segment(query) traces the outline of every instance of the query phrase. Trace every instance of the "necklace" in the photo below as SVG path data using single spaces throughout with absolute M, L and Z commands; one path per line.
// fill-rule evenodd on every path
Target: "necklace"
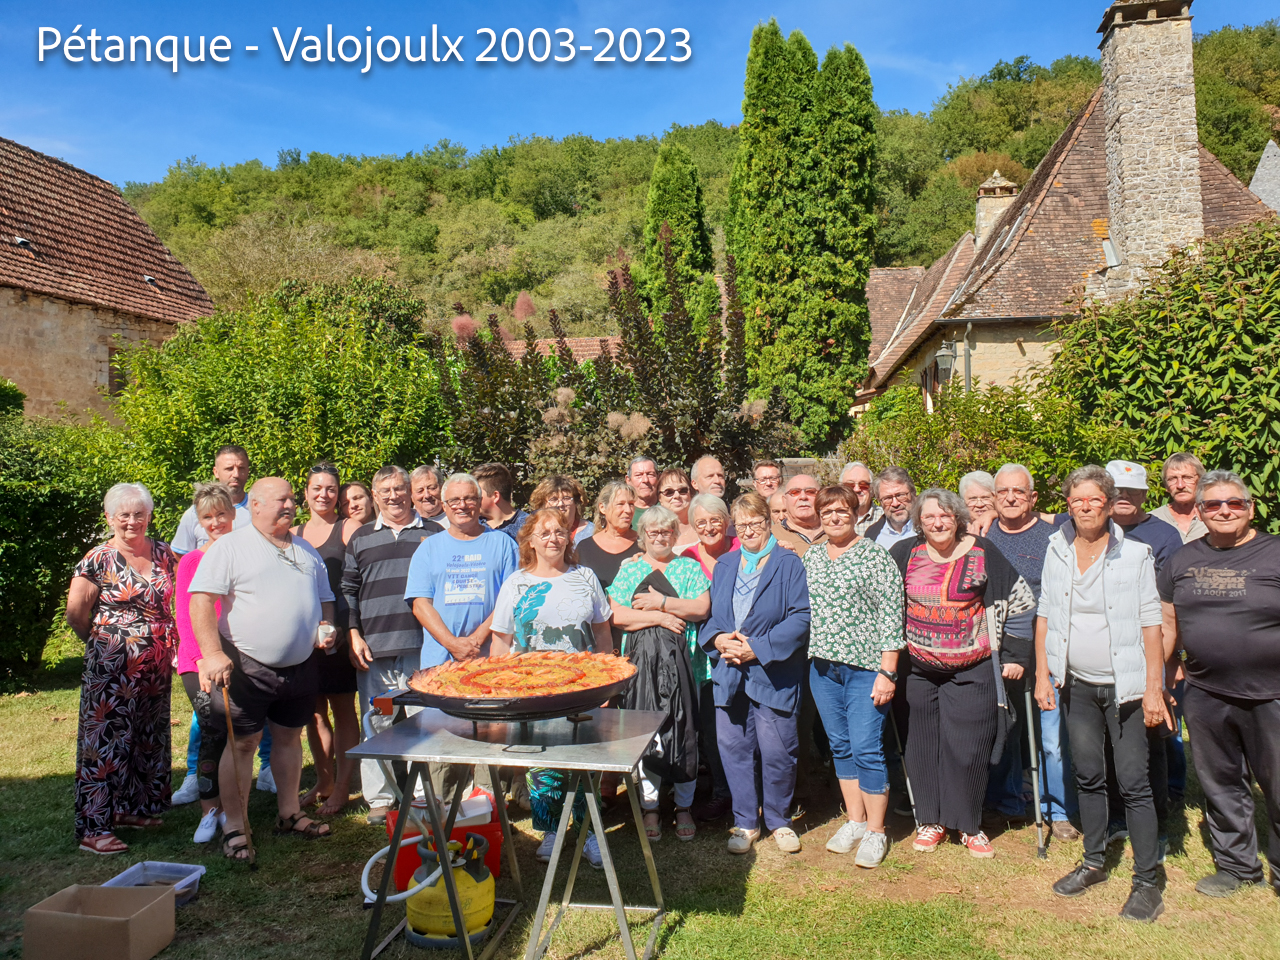
M 1088 550 L 1082 550 L 1080 545 L 1083 538 L 1076 537 L 1076 551 L 1078 556 L 1086 560 L 1086 566 L 1092 564 L 1105 549 L 1109 541 L 1109 534 L 1105 534 L 1092 544 L 1085 541 Z
M 291 536 L 289 540 L 289 552 L 286 553 L 285 548 L 281 547 L 274 539 L 256 528 L 254 528 L 276 551 L 280 560 L 296 569 L 301 569 L 296 558 L 296 543 Z

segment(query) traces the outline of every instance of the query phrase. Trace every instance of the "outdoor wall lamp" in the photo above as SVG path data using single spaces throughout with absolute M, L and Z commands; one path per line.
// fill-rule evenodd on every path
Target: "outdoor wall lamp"
M 943 341 L 939 346 L 935 354 L 935 359 L 938 366 L 938 375 L 941 382 L 948 382 L 954 369 L 957 356 L 956 342 L 952 341 Z

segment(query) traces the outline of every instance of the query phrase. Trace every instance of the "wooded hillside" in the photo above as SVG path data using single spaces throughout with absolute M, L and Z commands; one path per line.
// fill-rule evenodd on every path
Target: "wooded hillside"
M 336 281 L 356 275 L 393 276 L 430 305 L 430 323 L 445 323 L 458 301 L 471 313 L 510 312 L 520 291 L 529 290 L 539 311 L 532 321 L 545 334 L 547 306 L 558 308 L 570 335 L 608 334 L 604 270 L 620 261 L 632 261 L 638 287 L 644 288 L 643 238 L 650 177 L 661 144 L 678 144 L 687 150 L 697 167 L 715 258 L 722 265 L 730 178 L 739 143 L 737 128 L 710 121 L 696 126 L 673 126 L 661 135 L 602 141 L 578 134 L 558 140 L 533 136 L 474 151 L 448 141 L 405 156 L 340 156 L 281 149 L 273 167 L 259 160 L 213 168 L 193 157 L 174 164 L 160 183 L 127 183 L 124 194 L 223 306 L 240 305 L 247 291 L 270 289 L 287 276 Z M 875 260 L 880 265 L 929 264 L 973 224 L 975 187 L 995 169 L 1021 184 L 1096 87 L 1101 77 L 1096 59 L 1067 56 L 1043 67 L 1024 57 L 998 63 L 983 76 L 961 79 L 925 113 L 884 110 L 877 121 L 875 190 L 878 218 Z M 1247 183 L 1265 144 L 1280 129 L 1280 26 L 1274 20 L 1255 27 L 1227 28 L 1196 38 L 1197 92 L 1201 141 Z

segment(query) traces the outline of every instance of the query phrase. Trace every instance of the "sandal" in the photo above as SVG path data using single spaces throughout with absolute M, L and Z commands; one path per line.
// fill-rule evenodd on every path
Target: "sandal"
M 644 813 L 643 818 L 643 824 L 646 837 L 649 841 L 656 841 L 660 840 L 662 836 L 660 822 L 660 816 L 658 811 L 649 811 Z
M 690 842 L 695 838 L 696 830 L 696 825 L 688 808 L 676 808 L 676 835 L 679 840 L 686 842 Z
M 82 838 L 79 843 L 79 850 L 98 855 L 113 855 L 128 852 L 128 846 L 111 833 Z
M 224 832 L 223 847 L 223 858 L 247 862 L 250 858 L 248 837 L 241 831 L 234 830 L 229 832 Z M 232 841 L 237 838 L 244 839 L 244 844 L 233 845 Z
M 164 824 L 162 819 L 157 817 L 139 816 L 127 814 L 116 814 L 114 818 L 114 825 L 118 828 L 145 828 L 162 827 Z
M 328 824 L 314 821 L 300 811 L 288 817 L 277 817 L 275 827 L 273 832 L 277 835 L 284 835 L 299 836 L 309 840 L 329 836 L 332 831 Z M 303 820 L 307 821 L 305 825 L 301 824 Z

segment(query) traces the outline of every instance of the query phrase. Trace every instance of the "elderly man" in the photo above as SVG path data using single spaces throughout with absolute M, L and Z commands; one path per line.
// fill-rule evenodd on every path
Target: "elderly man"
M 289 533 L 297 512 L 293 491 L 286 479 L 271 477 L 259 479 L 249 491 L 251 524 L 221 537 L 209 547 L 190 586 L 190 616 L 202 656 L 199 666 L 201 689 L 212 694 L 215 686 L 228 689 L 232 716 L 227 718 L 222 697 L 213 695 L 213 722 L 233 725 L 237 748 L 224 751 L 218 772 L 222 785 L 248 783 L 253 753 L 265 725 L 270 724 L 274 742 L 272 764 L 278 789 L 276 830 L 311 837 L 328 836 L 329 825 L 313 821 L 300 812 L 298 797 L 302 764 L 301 731 L 313 715 L 319 684 L 313 650 L 333 647 L 335 631 L 318 629 L 333 622 L 335 604 L 322 557 L 308 542 Z M 224 854 L 237 860 L 248 857 L 241 802 L 225 810 Z
M 441 485 L 444 479 L 443 471 L 438 467 L 430 465 L 422 465 L 414 469 L 410 477 L 410 487 L 413 507 L 419 517 L 424 521 L 428 521 L 438 524 L 442 529 L 448 526 L 449 522 L 441 500 Z
M 1105 465 L 1116 486 L 1116 498 L 1113 505 L 1112 518 L 1124 531 L 1125 537 L 1148 545 L 1151 550 L 1157 574 L 1184 543 L 1176 527 L 1147 513 L 1143 508 L 1149 489 L 1145 468 L 1136 463 L 1120 460 L 1112 460 Z
M 766 459 L 755 462 L 752 476 L 754 484 L 754 489 L 768 500 L 778 491 L 782 483 L 782 465 L 775 460 Z
M 627 481 L 635 491 L 635 504 L 632 529 L 638 531 L 640 520 L 646 510 L 658 502 L 658 472 L 655 460 L 649 457 L 640 456 L 633 459 L 628 466 Z
M 1195 489 L 1206 471 L 1202 462 L 1194 455 L 1186 452 L 1177 452 L 1168 457 L 1162 468 L 1162 481 L 1169 496 L 1169 502 L 1151 511 L 1151 515 L 1176 527 L 1184 544 L 1205 536 L 1209 529 L 1200 518 L 1195 502 Z
M 724 468 L 720 461 L 712 456 L 703 456 L 694 463 L 691 472 L 691 483 L 695 493 L 704 493 L 723 498 L 726 486 L 726 480 Z
M 381 468 L 373 477 L 372 489 L 378 515 L 374 523 L 362 526 L 350 539 L 344 560 L 342 592 L 350 609 L 350 656 L 355 665 L 362 712 L 368 709 L 372 697 L 394 688 L 406 688 L 408 678 L 418 669 L 423 638 L 421 626 L 403 600 L 411 561 L 421 542 L 443 530 L 440 524 L 422 518 L 411 505 L 411 479 L 401 467 L 392 465 Z M 366 760 L 361 763 L 362 793 L 370 808 L 366 821 L 377 826 L 385 822 L 387 811 L 395 798 L 378 762 Z M 375 714 L 371 722 L 376 733 L 389 727 L 393 719 Z M 439 485 L 434 491 L 439 504 Z
M 235 510 L 234 530 L 250 524 L 250 513 L 245 488 L 250 472 L 249 458 L 243 447 L 228 444 L 219 448 L 214 458 L 213 475 L 215 480 L 224 484 L 230 492 Z M 204 546 L 210 538 L 198 521 L 193 505 L 184 512 L 170 546 L 176 554 L 182 555 Z
M 815 508 L 818 486 L 816 479 L 810 475 L 800 474 L 787 481 L 783 494 L 787 512 L 782 521 L 774 524 L 772 532 L 779 544 L 792 550 L 801 556 L 813 545 L 825 542 L 827 538 Z
M 872 500 L 872 474 L 868 467 L 860 461 L 854 461 L 845 466 L 840 475 L 840 483 L 855 491 L 857 499 L 856 515 L 854 519 L 854 531 L 859 536 L 864 536 L 869 528 L 883 516 L 883 509 Z
M 767 500 L 770 510 L 771 523 L 776 526 L 782 523 L 786 516 L 786 499 L 784 494 L 779 491 L 769 496 Z
M 890 465 L 878 473 L 872 481 L 872 493 L 883 509 L 883 516 L 869 527 L 864 535 L 886 549 L 903 540 L 914 538 L 916 534 L 910 519 L 911 509 L 917 494 L 914 484 L 906 469 Z
M 1183 706 L 1194 749 L 1193 759 L 1206 802 L 1206 816 L 1216 872 L 1195 884 L 1198 893 L 1220 898 L 1263 880 L 1255 821 L 1255 809 L 1250 772 L 1262 790 L 1270 828 L 1268 856 L 1271 886 L 1280 894 L 1280 704 L 1280 539 L 1255 528 L 1253 496 L 1238 474 L 1212 470 L 1203 476 L 1196 492 L 1197 509 L 1209 533 L 1180 550 L 1156 577 L 1166 625 L 1166 655 L 1180 647 L 1185 653 L 1187 688 Z
M 443 488 L 443 501 L 451 523 L 442 536 L 428 538 L 419 545 L 411 560 L 403 596 L 424 632 L 419 666 L 424 669 L 452 660 L 462 660 L 487 655 L 492 615 L 500 587 L 517 566 L 517 552 L 514 540 L 504 533 L 482 526 L 478 515 L 483 494 L 479 481 L 472 475 L 459 472 L 448 477 Z
M 486 463 L 476 468 L 471 474 L 479 484 L 481 492 L 479 515 L 483 524 L 489 529 L 503 532 L 514 542 L 521 528 L 529 517 L 528 513 L 514 506 L 511 499 L 514 491 L 514 478 L 510 469 L 502 463 Z
M 990 527 L 986 535 L 1029 585 L 1037 602 L 1040 598 L 1042 573 L 1049 540 L 1056 528 L 1042 519 L 1036 508 L 1038 496 L 1029 470 L 1021 464 L 1007 463 L 994 476 L 996 521 Z M 1070 772 L 1065 726 L 1061 724 L 1060 704 L 1055 703 L 1054 710 L 1039 710 L 1040 734 L 1044 759 L 1042 774 L 1042 808 L 1054 837 L 1066 841 L 1078 840 L 1081 835 L 1070 821 L 1079 814 L 1074 780 Z M 992 769 L 988 787 L 987 804 L 1005 815 L 1023 814 L 1022 789 L 1021 737 L 1010 737 L 1004 760 Z M 1033 609 L 1026 618 L 1007 624 L 1010 635 L 1032 639 L 1034 613 Z M 1023 701 L 1019 696 L 1014 705 L 1021 708 Z M 1026 720 L 1019 709 L 1019 725 Z

